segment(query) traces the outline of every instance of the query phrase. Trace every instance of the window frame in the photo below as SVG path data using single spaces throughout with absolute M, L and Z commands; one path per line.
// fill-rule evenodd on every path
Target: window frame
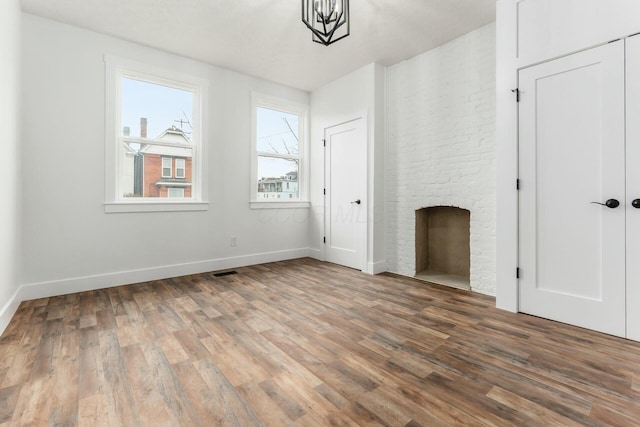
M 104 213 L 175 211 L 199 211 L 208 210 L 209 204 L 207 200 L 207 172 L 204 165 L 207 149 L 207 125 L 206 120 L 209 80 L 178 71 L 107 54 L 104 56 L 105 66 L 105 193 Z M 125 137 L 121 135 L 121 81 L 123 77 L 134 79 L 188 91 L 193 93 L 193 126 L 191 138 L 192 160 L 192 198 L 173 200 L 169 198 L 149 197 L 126 198 L 122 195 L 120 173 L 123 169 L 122 142 L 123 138 L 136 139 L 135 137 Z
M 168 187 L 167 190 L 167 198 L 175 199 L 176 198 L 184 198 L 184 192 L 185 188 L 183 187 Z M 172 190 L 181 190 L 182 192 L 182 196 L 170 196 L 170 194 Z
M 161 178 L 173 178 L 173 173 L 172 175 L 173 169 L 173 158 L 171 157 L 161 157 Z M 169 174 L 165 176 L 165 169 L 169 169 Z M 168 161 L 169 165 L 168 167 L 165 167 L 165 161 Z
M 186 179 L 186 159 L 184 158 L 174 158 L 175 169 L 174 175 L 176 179 Z M 179 175 L 178 171 L 181 170 L 182 172 L 182 176 L 179 176 Z M 178 167 L 179 163 L 182 163 L 182 167 Z
M 251 151 L 252 155 L 251 168 L 250 209 L 289 208 L 310 208 L 309 193 L 309 161 L 308 157 L 309 147 L 309 105 L 274 96 L 252 92 L 252 109 L 251 113 L 252 123 Z M 298 124 L 298 157 L 299 161 L 298 168 L 298 189 L 299 195 L 297 200 L 281 199 L 258 199 L 257 183 L 258 179 L 258 158 L 261 156 L 275 158 L 290 159 L 297 156 L 260 152 L 257 149 L 257 108 L 264 108 L 297 115 L 299 119 Z

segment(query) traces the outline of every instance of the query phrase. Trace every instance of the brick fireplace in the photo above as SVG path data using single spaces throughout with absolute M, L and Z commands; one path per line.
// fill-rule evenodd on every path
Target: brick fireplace
M 385 171 L 385 260 L 388 271 L 410 277 L 419 276 L 431 264 L 442 270 L 442 265 L 438 259 L 428 260 L 416 253 L 416 229 L 423 226 L 416 220 L 416 211 L 426 207 L 459 207 L 470 212 L 466 229 L 469 254 L 449 256 L 454 259 L 469 259 L 463 276 L 468 276 L 466 286 L 477 292 L 494 295 L 496 276 L 496 213 L 495 100 L 495 25 L 491 24 L 433 50 L 387 68 L 387 97 Z M 457 240 L 451 237 L 438 237 L 439 230 L 429 234 L 437 241 Z M 427 255 L 429 246 L 442 246 L 432 242 L 427 244 Z M 436 215 L 431 220 L 437 223 L 440 219 Z M 441 253 L 448 254 L 453 249 L 446 249 Z

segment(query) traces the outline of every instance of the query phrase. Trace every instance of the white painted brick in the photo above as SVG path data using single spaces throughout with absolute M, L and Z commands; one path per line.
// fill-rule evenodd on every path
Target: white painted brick
M 470 210 L 471 289 L 488 294 L 495 294 L 496 255 L 495 248 L 496 211 L 495 202 L 495 24 L 490 24 L 438 48 L 388 68 L 387 73 L 387 114 L 386 193 L 386 260 L 389 271 L 410 276 L 415 275 L 415 210 L 425 207 L 442 205 L 455 206 Z

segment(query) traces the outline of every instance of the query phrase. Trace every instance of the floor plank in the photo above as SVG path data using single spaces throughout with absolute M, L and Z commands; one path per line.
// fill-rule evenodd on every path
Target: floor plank
M 23 302 L 0 339 L 0 426 L 37 425 L 139 426 L 156 425 L 306 426 L 327 425 L 344 426 L 519 425 L 634 426 L 640 423 L 640 344 L 543 319 L 496 310 L 494 298 L 387 274 L 371 276 L 346 268 L 305 258 L 236 269 L 237 274 L 218 277 L 207 273 Z

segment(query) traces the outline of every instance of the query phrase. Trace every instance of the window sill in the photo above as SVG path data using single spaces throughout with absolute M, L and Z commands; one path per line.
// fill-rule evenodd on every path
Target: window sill
M 170 201 L 157 202 L 155 201 L 136 201 L 134 202 L 106 202 L 104 205 L 105 213 L 121 213 L 144 212 L 168 212 L 191 211 L 205 211 L 209 209 L 209 202 L 183 201 L 174 202 Z
M 250 201 L 250 209 L 291 209 L 310 208 L 312 204 L 308 201 L 298 201 L 294 202 L 284 201 Z

